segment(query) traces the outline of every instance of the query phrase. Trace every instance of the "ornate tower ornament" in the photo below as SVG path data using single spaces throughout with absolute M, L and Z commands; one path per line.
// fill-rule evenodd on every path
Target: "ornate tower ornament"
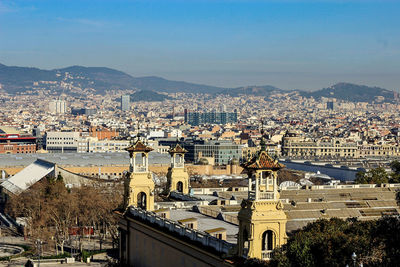
M 154 210 L 154 190 L 155 186 L 152 178 L 152 174 L 149 170 L 148 155 L 153 149 L 145 144 L 138 139 L 134 143 L 124 150 L 129 151 L 130 160 L 130 164 L 129 171 L 125 180 L 125 187 L 124 202 L 126 207 L 133 205 L 133 206 L 141 208 L 147 210 Z
M 283 245 L 286 241 L 286 227 L 287 217 L 283 210 L 283 206 L 279 199 L 277 179 L 277 171 L 285 166 L 281 164 L 276 160 L 269 156 L 265 149 L 265 144 L 262 136 L 261 141 L 261 149 L 255 156 L 242 165 L 248 176 L 248 198 L 243 200 L 241 204 L 241 209 L 238 215 L 239 224 L 238 245 L 238 250 L 239 256 L 269 260 L 272 256 L 272 251 L 277 247 Z
M 184 156 L 187 150 L 183 148 L 177 143 L 175 147 L 169 150 L 169 154 L 171 155 L 171 165 L 168 169 L 167 178 L 168 193 L 173 191 L 177 191 L 184 194 L 189 194 L 189 176 L 185 169 L 184 162 Z

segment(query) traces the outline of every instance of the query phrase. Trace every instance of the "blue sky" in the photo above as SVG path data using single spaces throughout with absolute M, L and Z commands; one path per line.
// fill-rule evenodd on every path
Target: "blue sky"
M 124 71 L 134 76 L 158 75 L 167 78 L 230 87 L 245 85 L 261 85 L 268 84 L 287 89 L 318 89 L 342 81 L 378 86 L 400 90 L 400 1 L 378 0 L 307 1 L 295 0 L 270 1 L 200 0 L 163 1 L 149 0 L 145 1 L 57 0 L 14 1 L 0 0 L 0 63 L 8 65 L 31 66 L 50 69 L 73 65 L 96 66 L 106 66 Z

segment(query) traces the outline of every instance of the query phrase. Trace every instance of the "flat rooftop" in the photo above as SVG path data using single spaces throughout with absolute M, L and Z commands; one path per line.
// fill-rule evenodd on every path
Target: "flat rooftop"
M 385 215 L 396 215 L 400 214 L 400 208 L 396 200 L 396 194 L 400 189 L 399 187 L 376 187 L 374 188 L 317 189 L 283 190 L 280 195 L 280 198 L 284 204 L 284 210 L 287 216 L 288 220 L 286 227 L 287 233 L 299 229 L 311 222 L 323 218 L 329 219 L 335 217 L 343 219 L 355 217 L 361 220 L 370 220 L 377 219 Z M 223 218 L 223 220 L 234 224 L 238 224 L 237 215 L 240 209 L 240 205 L 227 205 L 223 206 L 213 205 L 207 206 L 200 206 L 199 210 L 201 213 L 214 218 Z M 240 203 L 242 199 L 247 197 L 247 192 L 238 192 L 226 191 L 217 193 L 221 199 L 231 199 L 232 196 Z
M 62 166 L 101 166 L 124 165 L 129 165 L 129 156 L 128 152 L 117 152 L 113 153 L 67 153 L 25 154 L 0 154 L 0 167 L 27 166 L 34 162 L 38 159 L 42 159 L 56 164 Z M 149 152 L 149 164 L 170 164 L 170 154 L 163 154 L 155 152 Z
M 200 213 L 188 210 L 178 210 L 180 209 L 175 210 L 171 209 L 170 212 L 170 219 L 176 221 L 192 218 L 197 219 L 198 228 L 196 229 L 205 232 L 206 230 L 210 230 L 218 228 L 225 228 L 226 230 L 227 239 L 226 241 L 230 243 L 236 244 L 237 240 L 236 236 L 238 232 L 238 226 L 234 224 L 208 216 L 204 215 Z

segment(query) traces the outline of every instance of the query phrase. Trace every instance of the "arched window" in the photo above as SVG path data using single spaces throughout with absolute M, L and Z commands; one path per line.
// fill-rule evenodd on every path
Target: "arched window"
M 183 192 L 183 183 L 182 182 L 178 182 L 177 185 L 177 191 L 179 192 Z
M 137 204 L 138 208 L 140 208 L 144 210 L 146 210 L 147 204 L 147 198 L 146 193 L 142 192 L 140 192 L 137 196 Z
M 262 251 L 271 250 L 273 250 L 275 246 L 275 235 L 273 231 L 269 230 L 268 230 L 264 232 L 262 236 Z

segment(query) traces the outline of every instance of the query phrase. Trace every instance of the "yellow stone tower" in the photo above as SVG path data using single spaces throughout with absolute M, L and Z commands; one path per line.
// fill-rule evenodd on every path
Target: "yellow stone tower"
M 150 211 L 154 210 L 154 190 L 155 186 L 152 178 L 152 174 L 148 168 L 148 153 L 154 149 L 146 145 L 141 141 L 137 138 L 136 142 L 124 150 L 129 151 L 130 161 L 130 167 L 125 182 L 125 190 L 124 199 L 125 207 L 131 206 L 131 205 Z
M 173 191 L 177 191 L 184 194 L 189 194 L 189 176 L 185 168 L 184 163 L 184 156 L 187 151 L 178 144 L 174 148 L 169 150 L 171 157 L 171 165 L 168 169 L 167 177 L 168 187 L 168 193 Z
M 243 200 L 241 204 L 241 209 L 238 215 L 239 224 L 238 245 L 238 250 L 239 256 L 244 256 L 248 258 L 256 258 L 266 260 L 271 258 L 273 249 L 283 245 L 286 241 L 286 227 L 287 217 L 283 210 L 283 205 L 279 199 L 277 180 L 277 171 L 285 166 L 269 156 L 265 149 L 265 144 L 263 138 L 261 141 L 261 150 L 252 159 L 241 165 L 248 174 L 249 184 L 248 199 Z

